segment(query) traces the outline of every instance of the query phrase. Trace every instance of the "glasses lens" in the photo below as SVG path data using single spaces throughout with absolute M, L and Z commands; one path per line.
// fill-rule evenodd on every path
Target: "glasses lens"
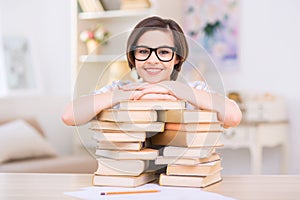
M 173 57 L 173 49 L 166 47 L 160 47 L 162 48 L 158 48 L 156 52 L 158 57 L 159 57 L 160 60 L 165 61 L 170 61 Z
M 135 47 L 134 54 L 135 58 L 139 60 L 145 60 L 149 57 L 150 53 L 151 50 L 149 48 L 143 47 L 137 47 L 136 49 Z

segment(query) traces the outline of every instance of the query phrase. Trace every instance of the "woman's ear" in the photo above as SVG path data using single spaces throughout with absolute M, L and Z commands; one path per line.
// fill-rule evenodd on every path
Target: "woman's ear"
M 174 65 L 178 64 L 180 60 L 179 59 L 177 55 L 176 55 L 174 63 Z

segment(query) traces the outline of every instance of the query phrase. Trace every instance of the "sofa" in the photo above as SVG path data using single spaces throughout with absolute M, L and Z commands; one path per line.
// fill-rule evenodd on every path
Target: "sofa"
M 74 129 L 63 124 L 60 118 L 61 113 L 69 98 L 63 97 L 35 96 L 15 96 L 11 97 L 0 98 L 0 172 L 37 173 L 94 173 L 97 168 L 97 163 L 95 158 L 88 153 L 78 155 L 73 153 L 73 147 Z

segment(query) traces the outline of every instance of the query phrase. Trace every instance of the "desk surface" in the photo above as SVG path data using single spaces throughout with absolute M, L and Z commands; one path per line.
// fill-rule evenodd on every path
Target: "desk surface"
M 72 198 L 63 194 L 63 192 L 74 191 L 78 190 L 79 188 L 91 186 L 91 179 L 92 175 L 88 174 L 26 174 L 0 173 L 0 200 L 13 199 L 40 199 L 38 200 L 47 199 L 72 199 Z M 227 196 L 239 199 L 270 199 L 274 200 L 291 199 L 300 199 L 300 175 L 237 175 L 235 176 L 223 176 L 223 181 L 221 182 L 206 188 L 204 190 L 221 194 Z

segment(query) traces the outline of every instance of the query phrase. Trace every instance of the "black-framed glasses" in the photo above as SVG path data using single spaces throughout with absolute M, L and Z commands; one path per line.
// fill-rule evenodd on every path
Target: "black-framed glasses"
M 174 52 L 176 51 L 176 47 L 165 46 L 161 46 L 157 48 L 151 48 L 147 46 L 134 46 L 132 49 L 134 53 L 133 54 L 135 59 L 139 61 L 146 61 L 151 55 L 154 50 L 155 54 L 160 61 L 164 62 L 168 62 L 172 60 L 174 56 Z

